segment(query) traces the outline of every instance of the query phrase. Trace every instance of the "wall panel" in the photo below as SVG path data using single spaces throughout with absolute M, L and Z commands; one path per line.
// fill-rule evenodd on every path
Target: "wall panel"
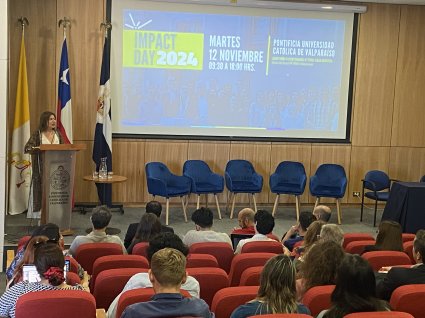
M 425 175 L 425 148 L 401 147 L 392 147 L 390 152 L 389 171 L 391 178 L 403 181 L 415 182 L 419 181 L 422 176 Z

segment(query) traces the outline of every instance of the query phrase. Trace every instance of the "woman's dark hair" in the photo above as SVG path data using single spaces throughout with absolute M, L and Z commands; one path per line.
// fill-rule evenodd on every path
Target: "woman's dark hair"
M 154 253 L 164 248 L 172 248 L 177 250 L 181 252 L 185 256 L 187 256 L 189 252 L 189 248 L 184 244 L 179 236 L 173 233 L 169 232 L 164 232 L 159 234 L 149 241 L 149 245 L 147 249 L 147 256 L 149 263 Z
M 51 285 L 55 286 L 59 286 L 65 281 L 64 274 L 63 270 L 65 262 L 62 250 L 56 243 L 42 243 L 36 246 L 34 254 L 34 264 L 40 277 L 47 279 Z
M 130 254 L 135 244 L 142 242 L 149 242 L 150 240 L 161 232 L 161 224 L 159 220 L 155 214 L 151 213 L 146 213 L 142 216 L 137 228 L 136 233 L 130 245 L 127 250 Z
M 403 251 L 402 230 L 400 224 L 394 221 L 382 221 L 380 224 L 378 229 L 379 231 L 377 235 L 376 242 L 375 246 L 379 248 L 379 250 L 398 251 Z
M 337 271 L 336 286 L 331 296 L 332 306 L 325 315 L 326 318 L 338 317 L 342 317 L 350 313 L 361 312 L 386 311 L 390 308 L 385 301 L 379 300 L 376 296 L 375 276 L 372 268 L 367 261 L 358 255 L 346 254 Z
M 56 119 L 56 115 L 52 112 L 48 111 L 45 111 L 40 115 L 39 124 L 38 130 L 41 132 L 46 131 L 48 127 L 48 124 L 50 116 L 53 115 Z
M 43 225 L 41 225 L 34 230 L 32 234 L 31 238 L 33 238 L 37 236 L 45 236 L 51 241 L 53 241 L 57 243 L 59 242 L 61 237 L 59 227 L 55 224 L 51 223 L 47 223 Z M 29 242 L 29 240 L 25 246 L 25 250 L 27 246 Z

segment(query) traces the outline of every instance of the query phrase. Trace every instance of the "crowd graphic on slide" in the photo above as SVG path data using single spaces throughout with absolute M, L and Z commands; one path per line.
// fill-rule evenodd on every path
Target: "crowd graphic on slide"
M 217 25 L 217 15 L 150 11 L 124 10 L 123 67 L 121 77 L 123 95 L 121 103 L 125 106 L 120 108 L 122 124 L 127 126 L 221 128 L 261 129 L 272 131 L 305 130 L 314 131 L 336 131 L 341 122 L 345 120 L 340 113 L 341 94 L 342 50 L 344 39 L 344 21 L 319 20 L 221 15 Z M 135 25 L 147 25 L 134 31 L 129 22 Z

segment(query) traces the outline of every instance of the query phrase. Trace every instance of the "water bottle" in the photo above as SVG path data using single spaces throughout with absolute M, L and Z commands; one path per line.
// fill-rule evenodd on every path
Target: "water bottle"
M 103 158 L 101 158 L 101 162 L 99 168 L 99 178 L 102 179 L 107 179 L 107 164 L 106 162 L 107 158 L 105 157 Z

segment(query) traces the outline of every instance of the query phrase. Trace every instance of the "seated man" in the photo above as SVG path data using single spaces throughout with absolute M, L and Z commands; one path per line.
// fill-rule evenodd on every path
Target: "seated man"
M 329 220 L 331 216 L 331 210 L 328 206 L 324 205 L 319 205 L 314 208 L 313 212 L 312 212 L 314 217 L 318 220 L 320 220 L 326 222 L 326 223 L 330 221 Z
M 258 210 L 254 217 L 255 225 L 255 235 L 251 238 L 240 240 L 235 250 L 235 254 L 241 253 L 243 245 L 249 242 L 256 241 L 276 241 L 266 236 L 272 232 L 275 225 L 274 217 L 266 210 Z
M 251 208 L 243 208 L 238 214 L 238 218 L 239 228 L 234 228 L 234 229 L 231 234 L 241 234 L 254 235 L 255 233 L 254 223 L 255 223 L 254 219 L 255 213 Z
M 293 249 L 294 245 L 298 242 L 303 240 L 308 227 L 315 219 L 311 212 L 310 212 L 304 211 L 306 212 L 301 212 L 299 218 L 299 222 L 288 230 L 282 239 L 282 242 L 286 248 L 288 248 L 291 252 Z
M 202 208 L 195 210 L 191 217 L 192 221 L 195 223 L 195 230 L 191 230 L 187 232 L 183 239 L 183 243 L 190 247 L 192 244 L 202 242 L 224 242 L 232 245 L 231 240 L 228 234 L 224 233 L 216 232 L 212 230 L 213 222 L 213 214 L 211 210 L 207 208 L 202 207 Z
M 149 262 L 151 262 L 152 256 L 158 251 L 165 248 L 172 248 L 179 251 L 186 256 L 189 252 L 188 248 L 183 243 L 179 236 L 173 233 L 165 232 L 166 233 L 161 233 L 150 241 L 147 251 L 147 257 Z M 138 273 L 131 277 L 120 294 L 114 299 L 109 308 L 106 316 L 110 318 L 115 318 L 118 301 L 122 293 L 129 290 L 140 288 L 152 287 L 152 283 L 149 279 L 148 273 Z M 188 276 L 185 282 L 181 285 L 181 289 L 188 291 L 192 297 L 199 298 L 200 291 L 200 287 L 198 282 L 195 278 Z
M 91 219 L 93 230 L 89 234 L 76 236 L 71 245 L 68 252 L 70 255 L 74 255 L 80 245 L 88 243 L 114 243 L 122 245 L 123 253 L 127 254 L 126 248 L 124 246 L 119 236 L 106 234 L 106 229 L 110 222 L 112 215 L 108 207 L 106 206 L 98 206 L 93 209 Z
M 425 266 L 423 263 L 425 252 L 425 230 L 421 229 L 416 234 L 413 244 L 413 254 L 416 264 L 409 268 L 396 267 L 388 268 L 383 268 L 389 271 L 382 280 L 378 278 L 377 283 L 377 296 L 385 300 L 389 300 L 393 291 L 398 287 L 411 284 L 425 284 Z
M 135 223 L 131 223 L 128 227 L 125 237 L 124 241 L 124 245 L 127 249 L 130 246 L 133 239 L 136 233 L 139 222 Z M 155 214 L 160 220 L 162 209 L 161 203 L 157 201 L 151 201 L 146 204 L 145 212 L 147 213 L 151 213 Z M 173 228 L 163 225 L 161 225 L 161 232 L 169 232 L 174 233 L 174 232 Z
M 122 314 L 122 318 L 142 317 L 146 318 L 192 316 L 208 318 L 214 317 L 204 300 L 195 298 L 186 298 L 180 294 L 180 287 L 186 280 L 187 275 L 186 270 L 186 258 L 180 251 L 170 248 L 164 248 L 154 254 L 151 260 L 151 267 L 148 274 L 154 290 L 155 294 L 150 301 L 138 303 L 128 306 Z

